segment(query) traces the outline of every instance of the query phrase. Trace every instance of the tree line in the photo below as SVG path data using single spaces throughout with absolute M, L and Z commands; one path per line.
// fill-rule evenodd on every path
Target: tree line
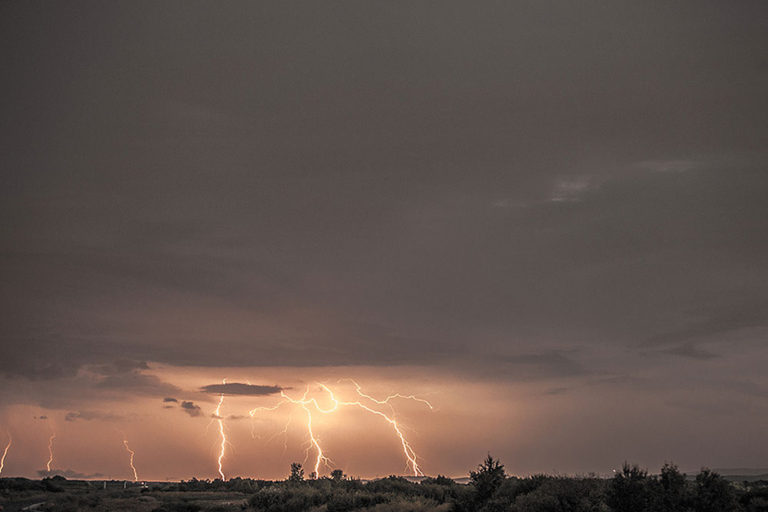
M 144 486 L 128 484 L 125 489 L 101 490 L 101 486 L 57 477 L 34 481 L 21 478 L 0 478 L 0 506 L 12 504 L 25 493 L 45 492 L 48 500 L 37 509 L 43 512 L 108 511 L 113 507 L 109 499 L 124 499 L 147 512 L 349 512 L 353 511 L 388 512 L 768 512 L 768 481 L 731 482 L 707 468 L 688 478 L 674 464 L 665 464 L 657 475 L 653 475 L 635 465 L 626 464 L 609 479 L 592 475 L 572 477 L 540 474 L 523 478 L 507 475 L 503 463 L 489 455 L 469 475 L 468 483 L 462 484 L 444 476 L 430 477 L 417 481 L 398 476 L 366 481 L 349 477 L 339 468 L 326 477 L 317 478 L 311 473 L 307 479 L 301 463 L 292 463 L 287 477 L 279 482 L 242 478 L 207 480 L 192 479 L 175 483 L 150 483 Z M 225 504 L 211 505 L 218 495 Z
M 339 469 L 333 471 L 330 477 L 305 479 L 302 464 L 293 463 L 285 482 L 260 482 L 247 501 L 251 510 L 265 512 L 295 512 L 311 510 L 330 512 L 343 512 L 357 510 L 439 512 L 743 512 L 768 512 L 768 481 L 732 483 L 706 467 L 690 479 L 673 464 L 665 464 L 656 476 L 635 465 L 626 464 L 610 479 L 593 476 L 576 477 L 554 476 L 541 474 L 523 478 L 507 475 L 501 462 L 489 455 L 469 474 L 469 483 L 464 486 L 445 476 L 423 479 L 418 483 L 396 476 L 366 482 L 348 477 Z

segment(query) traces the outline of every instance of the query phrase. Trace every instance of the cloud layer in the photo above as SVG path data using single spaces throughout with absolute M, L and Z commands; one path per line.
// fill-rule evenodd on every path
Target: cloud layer
M 212 384 L 201 387 L 200 392 L 209 393 L 231 395 L 266 396 L 277 394 L 285 388 L 275 385 L 254 385 L 242 383 L 236 383 L 232 383 L 216 384 Z
M 732 6 L 684 1 L 671 4 L 551 3 L 348 3 L 340 10 L 312 2 L 253 4 L 217 9 L 192 1 L 181 16 L 174 6 L 157 2 L 51 4 L 5 3 L 1 24 L 0 209 L 0 411 L 35 406 L 70 414 L 72 426 L 96 425 L 95 414 L 122 416 L 122 404 L 144 400 L 165 417 L 207 416 L 215 393 L 267 399 L 282 390 L 281 385 L 209 384 L 239 368 L 283 368 L 297 380 L 263 380 L 298 386 L 305 371 L 362 365 L 376 372 L 413 366 L 465 382 L 542 387 L 530 393 L 552 408 L 536 413 L 555 416 L 563 397 L 618 385 L 626 401 L 638 404 L 695 386 L 713 392 L 672 398 L 669 407 L 717 413 L 734 408 L 733 423 L 765 425 L 768 414 L 745 381 L 764 391 L 768 327 L 768 161 L 765 107 L 768 3 L 748 0 Z M 171 382 L 165 375 L 180 368 L 223 368 L 222 375 Z M 732 440 L 732 452 L 748 457 L 751 450 Z M 628 428 L 640 441 L 653 434 Z M 586 433 L 580 444 L 599 444 Z

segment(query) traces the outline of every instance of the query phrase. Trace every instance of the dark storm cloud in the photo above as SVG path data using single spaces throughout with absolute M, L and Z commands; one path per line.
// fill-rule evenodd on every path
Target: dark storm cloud
M 33 404 L 52 409 L 72 409 L 82 407 L 91 407 L 94 401 L 104 400 L 129 401 L 138 397 L 151 397 L 161 399 L 170 395 L 182 393 L 178 387 L 143 369 L 127 369 L 116 372 L 112 365 L 97 365 L 83 364 L 75 375 L 62 376 L 54 380 L 17 378 L 11 375 L 0 376 L 0 380 L 3 384 L 0 388 L 0 403 L 7 405 L 16 404 Z M 138 368 L 143 368 L 144 364 L 139 364 Z
M 170 397 L 165 397 L 163 400 L 164 403 L 168 403 L 170 402 L 174 403 L 178 403 L 178 401 L 176 398 Z
M 144 374 L 146 361 L 181 365 L 290 366 L 426 364 L 510 380 L 621 377 L 663 364 L 705 364 L 715 354 L 726 360 L 739 348 L 767 358 L 759 342 L 768 332 L 768 271 L 765 94 L 768 72 L 764 64 L 766 3 L 677 2 L 673 5 L 584 3 L 408 4 L 346 3 L 343 10 L 312 3 L 236 4 L 236 9 L 212 9 L 205 3 L 189 3 L 181 19 L 176 9 L 160 3 L 76 4 L 71 7 L 6 2 L 0 33 L 2 136 L 0 263 L 3 272 L 0 372 L 8 382 L 64 381 L 90 370 L 101 376 L 96 389 L 180 397 L 179 390 Z M 642 389 L 631 374 L 625 385 Z
M 201 387 L 199 391 L 206 393 L 233 395 L 266 396 L 279 393 L 286 388 L 275 385 L 254 385 L 242 383 L 227 383 L 223 384 L 212 384 Z
M 697 309 L 692 316 L 678 327 L 659 334 L 649 339 L 649 343 L 655 345 L 661 345 L 690 342 L 692 340 L 702 339 L 725 338 L 749 329 L 768 329 L 768 318 L 765 314 L 768 310 L 768 300 L 764 297 L 755 297 L 749 294 L 742 296 L 735 296 L 729 297 L 729 304 L 716 309 L 710 307 Z
M 124 393 L 128 393 L 138 395 L 163 396 L 172 393 L 177 393 L 181 391 L 179 388 L 164 381 L 155 375 L 151 375 L 131 372 L 127 373 L 107 376 L 98 381 L 94 386 L 99 389 L 108 390 L 117 390 Z
M 180 406 L 184 411 L 186 413 L 193 417 L 200 416 L 202 413 L 201 408 L 197 405 L 190 401 L 182 401 Z
M 138 361 L 122 359 L 107 365 L 101 365 L 93 367 L 92 371 L 106 375 L 124 374 L 127 373 L 150 369 L 146 361 Z
M 107 412 L 90 410 L 86 410 L 84 411 L 74 411 L 68 412 L 65 416 L 65 421 L 72 422 L 80 420 L 89 421 L 95 420 L 108 421 L 118 421 L 124 418 L 122 416 Z
M 695 346 L 691 344 L 683 344 L 661 351 L 667 354 L 696 359 L 713 359 L 719 357 L 718 355 L 701 348 Z
M 521 371 L 527 374 L 534 375 L 540 377 L 569 377 L 581 375 L 586 373 L 585 369 L 577 362 L 565 355 L 560 353 L 547 353 L 543 354 L 529 354 L 500 358 L 499 362 L 509 367 L 511 372 L 519 375 Z

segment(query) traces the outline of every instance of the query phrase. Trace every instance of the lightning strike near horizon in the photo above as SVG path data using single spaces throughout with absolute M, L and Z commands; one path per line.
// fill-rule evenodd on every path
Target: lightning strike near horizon
M 51 435 L 49 438 L 48 445 L 49 457 L 46 464 L 46 468 L 47 472 L 50 472 L 54 457 L 53 452 L 53 444 L 56 437 L 55 431 Z
M 343 379 L 352 382 L 359 397 L 374 404 L 388 406 L 392 412 L 391 416 L 373 408 L 373 405 L 367 405 L 361 401 L 349 401 L 339 400 L 327 385 L 318 383 L 321 389 L 328 394 L 332 405 L 326 408 L 322 407 L 314 397 L 308 399 L 309 391 L 309 385 L 300 399 L 294 399 L 281 390 L 282 400 L 272 407 L 257 407 L 248 412 L 252 417 L 259 411 L 273 411 L 286 404 L 293 404 L 302 408 L 307 413 L 307 421 L 306 425 L 309 444 L 307 451 L 307 458 L 310 450 L 314 447 L 316 454 L 314 466 L 314 472 L 318 477 L 321 464 L 330 467 L 332 462 L 323 452 L 320 442 L 313 429 L 313 423 L 312 408 L 322 414 L 329 414 L 335 412 L 341 407 L 356 407 L 375 415 L 382 417 L 392 428 L 400 441 L 407 464 L 414 476 L 421 476 L 423 473 L 418 463 L 418 457 L 403 433 L 401 425 L 397 421 L 394 409 L 390 401 L 396 398 L 421 402 L 427 405 L 431 410 L 435 410 L 432 404 L 426 400 L 412 395 L 393 394 L 382 400 L 377 399 L 363 392 L 361 386 L 352 379 Z M 288 431 L 286 426 L 283 432 Z
M 134 482 L 138 482 L 138 478 L 137 471 L 134 465 L 135 451 L 130 449 L 127 439 L 124 438 L 122 442 L 126 450 L 129 454 L 129 464 L 132 471 L 133 472 Z
M 312 428 L 312 416 L 311 411 L 307 406 L 313 399 L 308 401 L 305 399 L 310 389 L 307 389 L 301 400 L 294 400 L 290 398 L 283 392 L 281 392 L 281 396 L 292 403 L 297 404 L 307 413 L 307 431 L 309 436 L 310 442 L 306 452 L 306 457 L 308 457 L 310 449 L 314 446 L 317 453 L 316 461 L 314 467 L 314 472 L 315 476 L 319 476 L 319 469 L 322 462 L 327 466 L 330 466 L 331 462 L 324 454 L 317 437 L 316 437 Z M 316 402 L 314 401 L 315 406 L 322 412 Z
M 225 450 L 227 442 L 226 434 L 224 429 L 223 418 L 220 413 L 221 407 L 224 401 L 224 393 L 221 393 L 219 402 L 215 411 L 215 417 L 218 423 L 220 439 L 221 439 L 219 453 L 217 461 L 218 465 L 218 472 L 223 482 L 226 479 L 223 471 L 223 464 L 222 462 L 225 455 Z M 222 383 L 226 384 L 226 379 L 223 379 Z
M 0 458 L 0 474 L 2 474 L 2 472 L 7 454 L 12 443 L 12 437 L 10 433 L 10 431 L 7 432 L 8 437 L 8 441 Z

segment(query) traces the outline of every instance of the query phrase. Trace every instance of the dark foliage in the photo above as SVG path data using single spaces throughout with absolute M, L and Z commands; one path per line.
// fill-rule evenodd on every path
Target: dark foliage
M 298 483 L 304 480 L 304 471 L 302 465 L 295 462 L 291 464 L 289 478 L 288 476 L 288 481 L 295 483 Z
M 618 512 L 653 512 L 654 480 L 648 477 L 647 471 L 641 469 L 637 466 L 631 466 L 625 462 L 621 471 L 616 474 L 608 487 L 606 501 L 611 510 Z
M 718 474 L 704 467 L 696 477 L 695 484 L 694 508 L 696 512 L 728 512 L 737 511 L 738 507 L 734 489 L 732 485 Z
M 470 479 L 476 491 L 478 502 L 482 504 L 488 501 L 504 482 L 505 476 L 504 466 L 499 461 L 494 459 L 489 453 L 485 460 L 478 467 L 477 471 L 470 471 Z
M 489 455 L 470 475 L 470 484 L 459 484 L 443 475 L 418 481 L 396 476 L 364 482 L 358 479 L 347 478 L 341 470 L 333 472 L 329 478 L 304 479 L 301 465 L 293 464 L 288 480 L 275 482 L 242 478 L 184 481 L 177 483 L 153 483 L 148 486 L 130 485 L 122 481 L 90 482 L 52 478 L 37 481 L 20 478 L 0 478 L 0 505 L 15 511 L 37 501 L 40 512 L 59 512 L 128 510 L 146 512 L 234 512 L 240 510 L 255 512 L 350 512 L 355 511 L 380 512 L 667 512 L 768 512 L 768 481 L 732 483 L 706 468 L 693 478 L 688 478 L 672 464 L 665 464 L 658 475 L 649 475 L 646 470 L 627 464 L 611 479 L 538 475 L 522 478 L 505 476 L 503 464 Z
M 174 502 L 167 503 L 162 506 L 155 509 L 151 512 L 200 512 L 202 507 L 196 504 L 185 501 L 178 501 Z

